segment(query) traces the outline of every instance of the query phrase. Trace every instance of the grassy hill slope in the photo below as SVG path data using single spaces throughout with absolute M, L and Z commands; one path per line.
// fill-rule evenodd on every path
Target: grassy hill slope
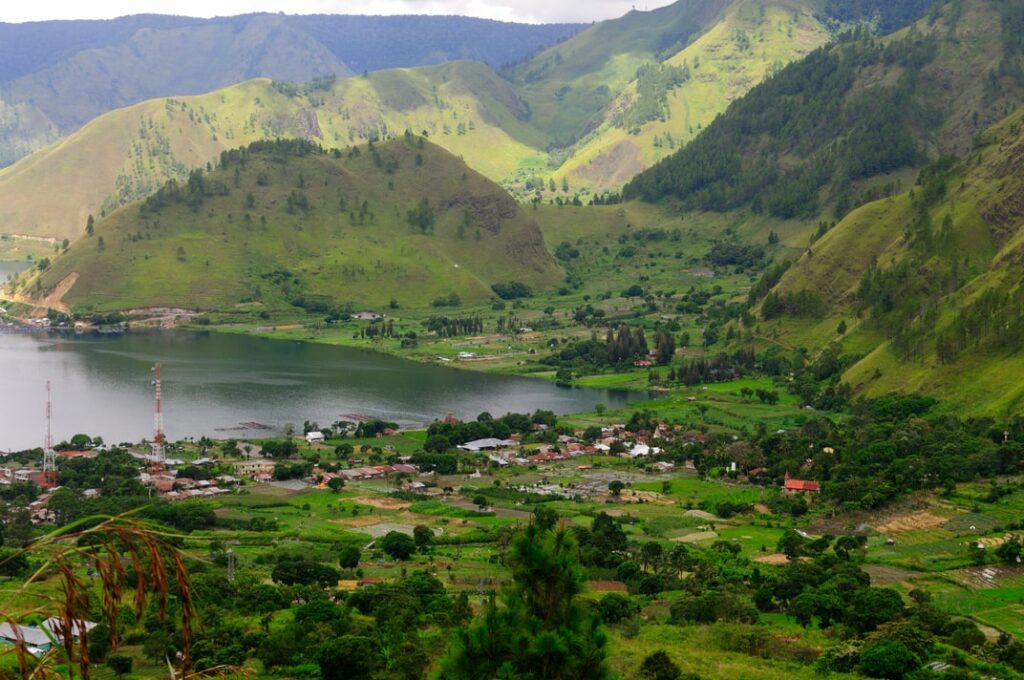
M 730 0 L 682 0 L 669 6 L 648 12 L 632 11 L 620 18 L 599 23 L 509 69 L 507 76 L 522 88 L 538 126 L 548 131 L 555 146 L 569 146 L 600 122 L 600 114 L 635 77 L 638 67 L 646 63 L 658 61 L 679 51 L 691 40 L 716 22 L 718 17 L 730 5 Z
M 606 110 L 600 127 L 580 141 L 572 155 L 556 173 L 556 182 L 567 176 L 571 185 L 589 187 L 596 192 L 616 190 L 635 175 L 688 143 L 732 102 L 784 65 L 801 58 L 830 39 L 829 33 L 809 3 L 798 0 L 765 1 L 741 0 L 732 4 L 710 27 L 679 51 L 641 73 Z
M 43 297 L 74 282 L 62 300 L 75 309 L 115 310 L 156 305 L 228 310 L 239 304 L 269 309 L 289 308 L 293 303 L 324 314 L 349 302 L 356 308 L 385 308 L 394 298 L 399 304 L 424 307 L 453 293 L 469 302 L 491 297 L 490 284 L 515 280 L 536 288 L 552 284 L 561 277 L 535 222 L 502 190 L 444 150 L 411 135 L 385 144 L 359 147 L 353 152 L 324 152 L 306 142 L 260 142 L 244 152 L 229 152 L 213 172 L 192 174 L 186 183 L 171 183 L 148 200 L 123 207 L 97 223 L 94 235 L 77 241 L 45 271 L 31 292 Z
M 874 395 L 894 391 L 917 391 L 939 396 L 960 409 L 1003 415 L 1018 412 L 1024 401 L 1024 225 L 1024 112 L 1017 112 L 981 135 L 978 147 L 961 161 L 950 160 L 930 166 L 912 191 L 866 205 L 852 213 L 818 241 L 787 271 L 762 306 L 761 334 L 787 346 L 824 347 L 831 342 L 854 359 L 842 378 L 860 394 Z M 840 321 L 848 327 L 844 335 L 836 331 Z
M 376 72 L 364 77 L 322 82 L 309 86 L 277 86 L 262 78 L 200 96 L 152 100 L 106 114 L 68 137 L 0 172 L 0 232 L 74 239 L 83 232 L 87 215 L 109 212 L 120 205 L 148 195 L 170 178 L 184 179 L 191 168 L 204 166 L 222 151 L 261 139 L 303 137 L 336 147 L 401 135 L 406 129 L 424 133 L 491 178 L 502 178 L 520 167 L 545 163 L 537 133 L 525 121 L 529 111 L 509 85 L 480 63 L 458 62 L 439 66 Z

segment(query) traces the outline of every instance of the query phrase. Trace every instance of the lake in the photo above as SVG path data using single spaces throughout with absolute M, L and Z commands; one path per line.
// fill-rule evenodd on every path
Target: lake
M 33 263 L 26 261 L 0 261 L 0 284 L 6 283 L 9 277 L 16 273 L 19 273 L 31 267 Z
M 474 418 L 484 410 L 496 415 L 547 409 L 561 414 L 591 410 L 598 403 L 616 407 L 647 395 L 617 391 L 559 387 L 546 381 L 473 372 L 441 366 L 416 363 L 369 351 L 226 334 L 177 332 L 71 336 L 0 332 L 0 451 L 42 446 L 45 430 L 45 381 L 52 382 L 53 437 L 58 442 L 78 433 L 102 436 L 107 443 L 135 442 L 152 437 L 153 395 L 151 365 L 162 362 L 165 431 L 170 440 L 206 435 L 219 438 L 272 436 L 292 423 L 300 432 L 304 420 L 327 424 L 354 415 L 382 418 L 406 426 L 422 426 L 451 412 L 461 419 Z M 243 426 L 252 422 L 267 426 L 269 431 Z

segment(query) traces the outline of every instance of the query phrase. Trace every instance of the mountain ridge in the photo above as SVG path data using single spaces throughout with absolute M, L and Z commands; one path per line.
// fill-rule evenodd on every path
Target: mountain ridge
M 0 78 L 0 166 L 7 165 L 73 131 L 102 113 L 156 97 L 200 94 L 255 77 L 302 82 L 329 75 L 341 76 L 386 68 L 417 66 L 470 58 L 496 66 L 524 57 L 534 50 L 569 35 L 579 28 L 574 24 L 529 25 L 461 17 L 376 17 L 333 15 L 284 15 L 262 13 L 209 19 L 152 15 L 130 16 L 104 22 L 44 22 L 29 24 L 0 24 Z

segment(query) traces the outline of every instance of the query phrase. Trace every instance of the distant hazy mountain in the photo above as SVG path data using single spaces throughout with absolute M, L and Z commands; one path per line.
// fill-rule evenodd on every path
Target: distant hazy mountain
M 259 76 L 301 82 L 328 75 L 344 76 L 369 70 L 440 63 L 457 59 L 474 59 L 496 67 L 519 59 L 578 30 L 576 25 L 524 25 L 461 17 L 433 17 L 295 16 L 257 14 L 207 20 L 147 15 L 125 17 L 108 21 L 66 21 L 0 25 L 0 166 L 6 165 L 76 129 L 105 112 L 155 97 L 203 93 Z

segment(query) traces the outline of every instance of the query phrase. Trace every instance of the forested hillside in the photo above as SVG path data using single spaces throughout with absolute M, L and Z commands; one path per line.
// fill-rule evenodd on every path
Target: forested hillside
M 329 75 L 342 76 L 369 70 L 434 64 L 459 59 L 473 59 L 495 66 L 517 60 L 574 32 L 578 27 L 565 24 L 543 25 L 514 24 L 461 17 L 434 17 L 292 16 L 257 14 L 206 20 L 142 15 L 112 20 L 0 24 L 0 167 L 76 129 L 102 113 L 155 97 L 199 94 L 256 77 L 302 82 Z
M 652 200 L 672 196 L 689 209 L 728 210 L 743 206 L 780 218 L 815 217 L 830 207 L 838 217 L 874 193 L 892 191 L 896 178 L 871 187 L 868 180 L 907 168 L 918 168 L 937 155 L 966 153 L 977 133 L 1006 115 L 1021 100 L 1024 84 L 1018 53 L 1019 0 L 952 2 L 931 16 L 883 41 L 853 32 L 839 45 L 820 49 L 801 62 L 793 64 L 737 102 L 689 146 L 629 183 L 624 196 Z
M 946 157 L 926 167 L 908 192 L 870 203 L 855 211 L 819 239 L 783 275 L 759 305 L 760 321 L 750 327 L 756 336 L 786 346 L 805 346 L 820 352 L 821 375 L 845 382 L 859 394 L 878 394 L 892 391 L 928 393 L 965 408 L 997 414 L 1013 413 L 1024 403 L 1024 391 L 1018 379 L 1024 372 L 1024 276 L 1024 112 L 1017 112 L 980 136 L 978 145 L 961 159 Z
M 942 4 L 940 0 L 826 0 L 823 14 L 832 21 L 842 24 L 873 22 L 881 34 L 887 34 L 895 31 L 920 18 L 931 7 Z
M 45 296 L 59 289 L 64 303 L 83 311 L 154 306 L 178 306 L 203 309 L 228 309 L 239 304 L 272 310 L 301 308 L 320 315 L 341 314 L 346 304 L 382 309 L 390 305 L 456 308 L 462 303 L 490 297 L 492 284 L 517 282 L 528 289 L 550 285 L 560 279 L 558 266 L 547 252 L 538 225 L 506 193 L 447 152 L 419 137 L 407 135 L 386 144 L 370 144 L 331 153 L 305 141 L 257 142 L 243 150 L 225 151 L 215 169 L 193 171 L 184 182 L 171 181 L 146 200 L 129 205 L 96 223 L 90 233 L 53 261 L 29 295 Z

